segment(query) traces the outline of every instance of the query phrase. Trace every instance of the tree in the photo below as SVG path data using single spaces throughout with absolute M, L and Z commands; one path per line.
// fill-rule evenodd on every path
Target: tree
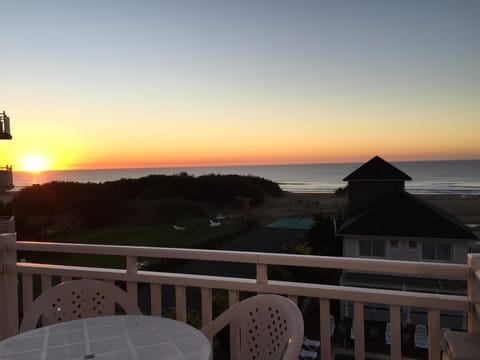
M 338 217 L 334 220 L 328 215 L 319 214 L 314 216 L 314 225 L 311 229 L 309 235 L 309 241 L 312 248 L 312 253 L 325 256 L 342 256 L 342 238 L 336 235 L 335 225 L 341 222 L 343 218 Z

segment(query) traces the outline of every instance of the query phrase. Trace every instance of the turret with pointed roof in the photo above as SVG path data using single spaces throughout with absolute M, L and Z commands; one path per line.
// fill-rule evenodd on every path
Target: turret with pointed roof
M 380 157 L 376 156 L 358 168 L 353 172 L 342 180 L 345 181 L 354 182 L 365 181 L 392 181 L 396 182 L 401 181 L 411 180 L 411 177 Z
M 342 180 L 348 181 L 348 186 L 349 202 L 346 215 L 351 216 L 360 212 L 368 208 L 382 199 L 398 191 L 403 191 L 405 187 L 405 181 L 411 180 L 411 177 L 383 159 L 379 156 L 375 156 Z
M 347 207 L 347 218 L 337 232 L 341 235 L 382 236 L 428 238 L 463 239 L 477 239 L 472 231 L 452 216 L 408 193 L 404 190 L 406 181 L 412 178 L 377 155 L 343 179 L 348 182 L 349 203 Z

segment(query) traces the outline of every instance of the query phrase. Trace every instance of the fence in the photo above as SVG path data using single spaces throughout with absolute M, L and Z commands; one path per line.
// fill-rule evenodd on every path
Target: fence
M 52 280 L 58 277 L 62 282 L 75 278 L 90 278 L 125 282 L 128 294 L 134 299 L 138 299 L 138 283 L 147 283 L 150 289 L 151 315 L 162 315 L 162 285 L 174 286 L 176 319 L 185 322 L 187 318 L 187 288 L 191 287 L 200 289 L 202 325 L 212 321 L 212 290 L 221 289 L 228 291 L 229 306 L 239 301 L 241 292 L 282 294 L 297 302 L 301 296 L 319 302 L 319 328 L 322 359 L 330 359 L 332 354 L 329 319 L 332 300 L 346 300 L 353 303 L 353 324 L 355 328 L 354 349 L 356 359 L 365 359 L 365 339 L 364 304 L 371 303 L 383 304 L 388 307 L 391 326 L 391 359 L 402 358 L 401 325 L 401 307 L 423 308 L 428 312 L 428 329 L 440 329 L 440 311 L 459 311 L 468 312 L 468 331 L 479 331 L 478 308 L 477 300 L 480 293 L 480 256 L 469 255 L 467 265 L 410 262 L 298 255 L 172 248 L 162 248 L 16 241 L 15 234 L 2 234 L 0 238 L 0 339 L 16 334 L 19 326 L 19 303 L 22 311 L 34 301 L 33 278 L 39 278 L 42 292 L 53 285 Z M 326 268 L 333 269 L 455 279 L 468 281 L 468 296 L 463 296 L 389 290 L 273 280 L 268 278 L 268 268 L 276 265 L 322 269 Z M 138 261 L 140 257 L 202 261 L 219 261 L 240 264 L 250 264 L 255 267 L 255 278 L 244 278 L 138 270 Z M 124 257 L 126 266 L 121 269 L 50 264 L 17 261 L 17 251 L 102 255 Z M 429 359 L 440 359 L 440 331 L 430 331 L 428 337 Z M 22 287 L 17 291 L 19 280 Z M 235 347 L 235 340 L 230 345 Z

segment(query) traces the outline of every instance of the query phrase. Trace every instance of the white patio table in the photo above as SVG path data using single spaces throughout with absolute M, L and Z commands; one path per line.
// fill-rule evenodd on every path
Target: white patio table
M 160 360 L 176 359 L 207 360 L 212 359 L 212 350 L 207 338 L 198 330 L 189 325 L 182 322 L 166 318 L 150 316 L 109 316 L 83 319 L 55 324 L 19 334 L 0 342 L 0 360 L 62 360 L 66 359 L 75 360 L 91 359 L 106 360 L 147 360 L 151 359 Z

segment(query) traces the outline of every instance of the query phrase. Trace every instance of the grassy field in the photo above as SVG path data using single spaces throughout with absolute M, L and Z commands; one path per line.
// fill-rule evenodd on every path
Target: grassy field
M 242 223 L 238 220 L 228 220 L 218 227 L 210 227 L 208 218 L 200 217 L 192 217 L 182 221 L 179 226 L 185 227 L 185 230 L 174 230 L 172 225 L 163 224 L 155 225 L 123 225 L 78 232 L 50 239 L 47 240 L 53 242 L 112 245 L 143 246 L 161 247 L 198 248 L 207 248 L 212 241 L 222 241 L 240 232 Z M 85 266 L 121 268 L 125 266 L 125 258 L 116 256 L 104 256 L 69 254 L 55 254 L 25 253 L 20 256 L 32 262 L 40 260 L 58 264 L 78 265 Z M 138 259 L 142 261 L 146 259 Z
M 50 241 L 63 242 L 69 242 L 91 244 L 124 245 L 139 246 L 170 247 L 184 247 L 188 248 L 198 246 L 215 237 L 222 237 L 238 230 L 239 225 L 238 221 L 232 221 L 226 222 L 218 227 L 210 227 L 207 218 L 192 218 L 184 220 L 179 226 L 185 227 L 185 230 L 174 230 L 173 226 L 164 224 L 139 226 L 122 225 L 75 233 L 53 239 Z

